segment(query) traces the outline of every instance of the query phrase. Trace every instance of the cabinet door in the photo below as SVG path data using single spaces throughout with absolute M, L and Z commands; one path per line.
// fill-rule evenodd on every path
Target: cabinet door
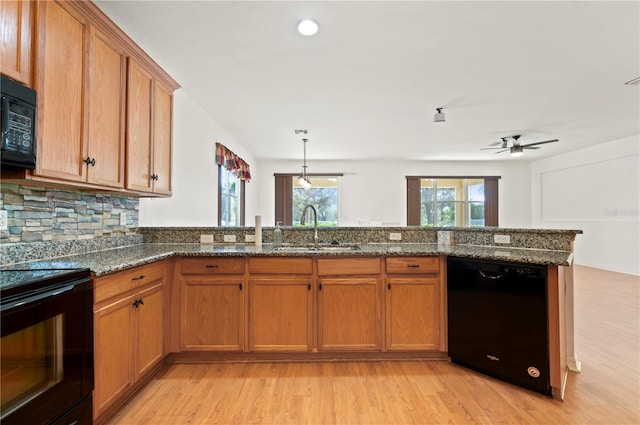
M 10 78 L 26 85 L 32 88 L 31 73 L 31 42 L 32 38 L 34 9 L 35 2 L 26 0 L 11 1 L 9 0 L 0 0 L 0 34 L 2 34 L 2 43 L 0 43 L 0 69 L 2 73 Z
M 255 351 L 309 351 L 312 338 L 312 300 L 311 279 L 282 278 L 284 279 L 250 279 L 250 295 L 249 308 L 250 350 Z
M 147 192 L 151 192 L 152 188 L 152 111 L 151 97 L 153 93 L 153 76 L 134 60 L 129 58 L 128 64 L 127 105 L 126 152 L 126 189 Z
M 236 278 L 231 277 L 223 279 L 199 278 L 192 277 L 183 280 L 182 295 L 182 310 L 183 314 L 182 345 L 182 350 L 205 350 L 242 351 L 244 347 L 244 298 L 243 275 Z
M 131 328 L 133 310 L 132 305 L 134 296 L 127 296 L 94 312 L 94 367 L 95 387 L 93 397 L 95 419 L 101 414 L 114 402 L 118 399 L 120 395 L 132 385 L 133 379 L 132 354 L 133 350 Z
M 87 157 L 92 165 L 87 165 L 87 182 L 95 184 L 120 188 L 124 187 L 124 141 L 126 57 L 124 51 L 114 42 L 104 34 L 91 27 L 89 56 L 88 115 L 88 148 Z
M 320 280 L 318 296 L 318 340 L 319 349 L 328 351 L 345 350 L 379 350 L 379 315 L 378 278 L 368 277 L 354 278 L 329 278 Z
M 152 157 L 153 171 L 152 175 L 153 185 L 153 192 L 170 196 L 172 188 L 171 184 L 172 172 L 172 113 L 173 95 L 171 90 L 163 86 L 156 81 L 155 84 L 153 114 L 153 153 Z
M 135 356 L 134 361 L 134 381 L 136 381 L 163 358 L 163 287 L 161 283 L 137 294 L 134 301 L 137 301 L 137 306 L 134 305 L 135 312 L 134 337 Z
M 88 27 L 87 21 L 66 4 L 58 1 L 44 1 L 38 3 L 40 23 L 38 27 L 39 59 L 37 69 L 38 113 L 37 158 L 35 174 L 42 176 L 74 181 L 86 181 L 86 165 L 83 161 L 87 156 L 83 124 L 86 111 L 83 105 Z
M 388 278 L 386 290 L 386 349 L 398 351 L 407 350 L 438 350 L 440 338 L 439 329 L 440 318 L 439 299 L 440 295 L 439 286 L 439 277 L 417 277 L 413 278 Z

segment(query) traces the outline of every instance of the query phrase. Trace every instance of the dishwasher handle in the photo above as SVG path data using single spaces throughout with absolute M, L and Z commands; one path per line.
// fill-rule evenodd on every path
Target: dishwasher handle
M 501 279 L 504 275 L 499 273 L 495 273 L 495 274 L 488 272 L 486 272 L 482 270 L 478 270 L 478 274 L 483 278 L 493 280 L 497 280 Z

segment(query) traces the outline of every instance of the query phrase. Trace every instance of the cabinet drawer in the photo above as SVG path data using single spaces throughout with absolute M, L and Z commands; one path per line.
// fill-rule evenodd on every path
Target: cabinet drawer
M 366 274 L 380 274 L 380 260 L 377 256 L 373 258 L 359 258 L 337 259 L 318 259 L 318 275 L 322 276 L 331 275 L 343 275 Z
M 102 301 L 163 278 L 165 273 L 165 261 L 161 261 L 133 268 L 94 279 L 94 302 L 98 303 Z
M 249 271 L 253 274 L 312 274 L 312 262 L 311 258 L 293 258 L 279 257 L 277 258 L 249 258 Z
M 398 257 L 386 258 L 386 270 L 388 274 L 397 273 L 408 273 L 412 274 L 431 273 L 438 273 L 439 271 L 440 258 L 437 256 L 431 256 L 429 257 Z
M 245 266 L 245 261 L 243 257 L 233 258 L 218 258 L 212 257 L 210 258 L 182 258 L 180 261 L 180 269 L 182 274 L 244 274 Z

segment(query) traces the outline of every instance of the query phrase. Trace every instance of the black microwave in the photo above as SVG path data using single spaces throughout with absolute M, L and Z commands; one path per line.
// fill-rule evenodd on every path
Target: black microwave
M 37 97 L 35 91 L 2 75 L 0 88 L 1 94 L 1 129 L 2 141 L 0 161 L 2 168 L 11 170 L 22 169 L 34 169 L 36 162 L 36 119 Z

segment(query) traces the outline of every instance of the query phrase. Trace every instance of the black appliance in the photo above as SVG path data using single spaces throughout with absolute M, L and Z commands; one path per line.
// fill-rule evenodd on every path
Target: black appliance
M 453 362 L 497 378 L 551 396 L 549 366 L 548 320 L 546 266 L 507 262 L 469 259 L 449 257 L 447 261 L 448 331 L 448 354 Z
M 94 387 L 93 352 L 93 292 L 89 269 L 45 270 L 4 270 L 0 270 L 0 308 L 2 325 L 1 330 L 0 350 L 1 388 L 0 424 L 5 425 L 88 425 L 92 424 L 92 391 Z
M 12 170 L 23 169 L 34 169 L 36 162 L 36 120 L 37 98 L 35 91 L 12 80 L 2 76 L 0 81 L 1 101 L 1 127 L 2 143 L 0 155 L 0 162 L 3 168 Z

